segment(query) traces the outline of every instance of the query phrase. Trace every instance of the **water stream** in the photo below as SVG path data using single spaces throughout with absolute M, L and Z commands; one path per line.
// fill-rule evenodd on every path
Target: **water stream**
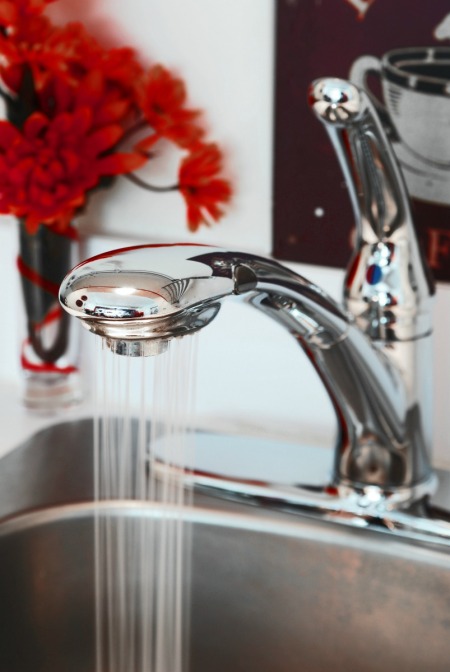
M 197 336 L 172 340 L 167 351 L 155 357 L 130 357 L 112 354 L 98 339 L 96 370 L 97 374 L 95 397 L 97 413 L 95 420 L 95 498 L 98 503 L 95 525 L 96 624 L 96 672 L 187 672 L 189 635 L 191 542 L 190 526 L 184 518 L 185 507 L 192 505 L 192 491 L 184 486 L 181 474 L 193 461 L 190 433 L 195 392 Z M 110 500 L 126 501 L 133 508 L 128 516 L 113 516 L 101 503 Z

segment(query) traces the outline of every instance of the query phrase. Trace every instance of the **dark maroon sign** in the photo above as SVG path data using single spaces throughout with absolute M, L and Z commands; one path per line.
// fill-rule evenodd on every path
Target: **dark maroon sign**
M 450 4 L 448 0 L 435 0 L 431 3 L 412 0 L 277 0 L 277 13 L 274 200 L 274 255 L 282 259 L 338 267 L 346 266 L 350 252 L 350 242 L 354 219 L 347 189 L 331 144 L 324 129 L 307 107 L 306 95 L 309 84 L 319 77 L 334 76 L 348 78 L 366 89 L 380 104 L 382 119 L 402 169 L 411 197 L 420 240 L 436 279 L 450 281 Z

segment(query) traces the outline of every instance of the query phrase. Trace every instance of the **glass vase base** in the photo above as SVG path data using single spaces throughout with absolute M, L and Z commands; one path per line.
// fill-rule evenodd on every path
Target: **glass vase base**
M 27 374 L 23 382 L 23 387 L 22 400 L 25 407 L 30 410 L 47 414 L 53 414 L 78 404 L 82 401 L 80 373 L 73 372 L 68 374 L 52 373 L 35 373 Z

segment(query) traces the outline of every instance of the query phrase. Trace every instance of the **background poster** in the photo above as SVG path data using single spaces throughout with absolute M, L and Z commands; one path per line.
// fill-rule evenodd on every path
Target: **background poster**
M 346 267 L 351 250 L 350 243 L 354 220 L 348 192 L 333 149 L 324 128 L 307 107 L 306 98 L 309 85 L 315 78 L 331 76 L 350 78 L 377 98 L 384 109 L 383 122 L 403 171 L 412 200 L 413 212 L 421 243 L 436 279 L 450 281 L 450 3 L 446 0 L 425 3 L 420 0 L 302 0 L 277 0 L 274 162 L 274 256 L 282 259 L 336 267 Z

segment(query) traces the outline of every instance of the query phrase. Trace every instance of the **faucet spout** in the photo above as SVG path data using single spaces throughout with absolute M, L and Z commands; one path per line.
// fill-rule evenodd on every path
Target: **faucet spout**
M 368 339 L 341 308 L 316 285 L 273 260 L 245 253 L 198 245 L 143 245 L 111 252 L 85 261 L 68 274 L 61 287 L 59 300 L 66 310 L 80 319 L 89 330 L 104 337 L 111 343 L 165 342 L 204 327 L 217 315 L 222 300 L 237 295 L 278 321 L 297 341 L 308 355 L 325 386 L 335 409 L 339 429 L 335 454 L 333 485 L 347 487 L 379 486 L 383 491 L 412 494 L 431 487 L 432 475 L 424 446 L 419 413 L 409 406 L 401 373 Z M 146 354 L 145 350 L 136 346 L 131 354 Z

